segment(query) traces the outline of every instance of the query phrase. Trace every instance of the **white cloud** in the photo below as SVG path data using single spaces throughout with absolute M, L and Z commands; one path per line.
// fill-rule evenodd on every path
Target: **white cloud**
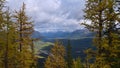
M 33 16 L 32 17 L 35 22 L 34 25 L 35 23 L 35 29 L 41 32 L 42 31 L 72 31 L 77 29 L 81 29 L 79 28 L 83 27 L 78 24 L 82 21 L 83 17 L 84 12 L 83 14 L 84 5 L 85 1 L 83 0 L 8 0 L 8 4 L 13 10 L 21 8 L 19 7 L 22 6 L 22 3 L 25 2 L 27 10 L 26 8 L 26 11 L 29 16 Z

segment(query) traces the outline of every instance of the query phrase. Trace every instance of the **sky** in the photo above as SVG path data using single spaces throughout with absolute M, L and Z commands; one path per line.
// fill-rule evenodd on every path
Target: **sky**
M 84 19 L 83 17 L 84 13 L 83 11 L 85 7 L 85 0 L 7 0 L 7 4 L 11 9 L 12 11 L 17 10 L 19 10 L 23 3 L 23 1 L 26 5 L 26 12 L 28 16 L 32 17 L 32 19 L 34 22 L 34 29 L 40 32 L 53 32 L 60 31 L 71 32 L 76 30 L 81 29 L 84 27 L 79 24 L 82 23 Z

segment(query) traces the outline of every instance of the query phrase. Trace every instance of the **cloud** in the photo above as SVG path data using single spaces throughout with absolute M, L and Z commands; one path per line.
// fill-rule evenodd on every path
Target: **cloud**
M 73 31 L 79 29 L 83 28 L 82 27 L 81 25 L 80 27 L 80 22 L 83 21 L 83 14 L 84 14 L 83 10 L 85 6 L 84 7 L 85 1 L 86 0 L 8 0 L 8 4 L 11 8 L 13 10 L 17 9 L 17 11 L 20 7 L 21 5 L 22 7 L 22 3 L 25 2 L 27 10 L 26 8 L 26 10 L 27 14 L 32 17 L 35 22 L 34 21 L 35 28 L 34 26 L 35 30 L 42 32 L 55 31 Z

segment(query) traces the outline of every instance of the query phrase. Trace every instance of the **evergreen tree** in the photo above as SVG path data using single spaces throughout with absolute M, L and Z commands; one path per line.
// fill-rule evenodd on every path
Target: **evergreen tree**
M 108 0 L 107 9 L 109 9 L 105 11 L 105 16 L 107 19 L 106 18 L 105 29 L 105 37 L 104 37 L 106 41 L 105 44 L 106 46 L 107 44 L 106 51 L 106 57 L 107 55 L 106 61 L 110 63 L 108 64 L 113 68 L 119 68 L 120 66 L 119 67 L 120 61 L 119 63 L 120 59 L 117 57 L 120 57 L 119 54 L 120 54 L 120 50 L 119 47 L 120 49 L 119 43 L 120 45 L 120 40 L 118 32 L 116 32 L 116 30 L 119 23 L 120 25 L 119 18 L 120 20 L 119 16 L 120 14 L 115 11 L 114 7 L 116 6 L 114 1 L 112 0 Z
M 16 10 L 16 13 L 14 17 L 16 18 L 16 23 L 18 31 L 17 31 L 19 35 L 19 39 L 18 37 L 19 43 L 19 48 L 20 58 L 19 56 L 20 59 L 19 64 L 20 62 L 20 67 L 23 68 L 28 68 L 32 65 L 30 64 L 33 64 L 34 61 L 33 58 L 34 60 L 33 56 L 33 52 L 31 55 L 32 50 L 31 52 L 31 46 L 34 46 L 32 44 L 32 40 L 31 35 L 33 31 L 33 26 L 32 22 L 28 16 L 26 15 L 25 10 L 25 5 L 24 2 L 22 8 L 17 12 Z
M 72 55 L 71 51 L 72 53 L 72 48 L 70 42 L 70 40 L 68 40 L 67 50 L 65 51 L 67 51 L 66 54 L 67 66 L 68 68 L 72 68 L 73 62 Z
M 18 29 L 19 35 L 20 41 L 19 39 L 20 43 L 20 51 L 22 51 L 22 47 L 23 45 L 22 40 L 23 42 L 26 38 L 29 42 L 31 39 L 31 37 L 30 37 L 33 31 L 33 22 L 29 19 L 32 19 L 28 17 L 25 12 L 25 5 L 23 2 L 23 5 L 21 9 L 19 9 L 21 10 L 17 12 L 16 10 L 16 13 L 14 17 L 15 17 L 17 21 L 16 22 Z
M 30 68 L 35 68 L 35 58 L 34 51 L 33 38 L 32 40 L 31 35 L 33 31 L 33 26 L 32 22 L 28 16 L 26 15 L 25 10 L 25 4 L 23 4 L 22 8 L 17 12 L 16 10 L 16 13 L 14 17 L 15 17 L 16 21 L 11 19 L 13 18 L 12 14 L 9 11 L 9 9 L 6 9 L 7 7 L 8 6 L 4 7 L 5 5 L 5 0 L 0 0 L 0 67 L 3 68 L 28 68 L 32 67 Z
M 17 45 L 16 38 L 17 40 L 16 28 L 15 30 L 14 24 L 11 19 L 12 17 L 11 16 L 11 12 L 10 14 L 9 10 L 5 10 L 4 8 L 4 13 L 2 17 L 2 21 L 1 19 L 2 23 L 2 25 L 1 23 L 2 27 L 0 33 L 0 43 L 1 47 L 0 56 L 1 56 L 0 61 L 0 67 L 6 68 L 10 68 L 8 67 L 13 68 L 14 68 L 15 64 L 16 64 L 16 60 L 15 59 L 16 59 Z M 14 58 L 14 61 L 13 59 Z
M 105 19 L 104 16 L 104 12 L 106 8 L 106 0 L 88 0 L 86 4 L 85 13 L 85 18 L 86 20 L 90 20 L 91 22 L 91 24 L 83 23 L 86 27 L 87 28 L 92 31 L 96 32 L 96 37 L 94 39 L 94 43 L 96 46 L 97 50 L 95 55 L 93 56 L 97 57 L 95 59 L 96 64 L 94 63 L 97 67 L 97 63 L 98 65 L 103 64 L 102 60 L 103 59 L 102 55 L 104 52 L 104 48 L 102 47 L 103 39 L 102 40 L 103 34 L 103 30 L 106 17 Z M 99 59 L 100 57 L 101 59 Z
M 0 60 L 0 67 L 4 68 L 8 68 L 11 67 L 12 68 L 15 63 L 13 62 L 13 58 L 16 58 L 14 57 L 15 55 L 16 50 L 14 49 L 16 46 L 15 38 L 16 36 L 15 28 L 11 19 L 11 12 L 10 14 L 9 10 L 5 9 L 8 7 L 4 7 L 5 3 L 4 5 L 5 1 L 6 0 L 1 0 L 0 3 L 0 57 L 1 55 Z
M 45 64 L 45 68 L 66 68 L 66 63 L 64 58 L 65 56 L 65 50 L 64 46 L 62 46 L 59 42 L 55 42 L 55 44 L 51 50 L 51 52 L 46 60 Z
M 4 33 L 3 29 L 4 19 L 4 11 L 3 10 L 4 6 L 4 2 L 6 1 L 0 0 L 0 67 L 3 67 L 4 66 L 3 61 L 4 55 L 3 57 L 4 52 L 3 54 L 4 50 L 3 52 L 4 47 L 4 43 L 5 44 L 3 40 L 2 39 L 4 38 L 4 34 L 2 33 Z
M 35 48 L 34 50 L 35 46 L 34 48 L 34 42 L 38 39 L 32 39 L 31 45 L 30 49 L 31 49 L 32 61 L 32 63 L 30 67 L 32 68 L 36 68 L 37 64 L 37 61 L 36 63 L 37 59 L 35 55 Z
M 9 12 L 9 9 L 7 10 L 5 14 L 5 25 L 7 26 L 5 27 L 5 37 L 4 36 L 5 40 L 4 40 L 6 44 L 5 44 L 5 57 L 4 57 L 5 59 L 4 59 L 4 62 L 5 62 L 5 68 L 8 68 L 11 67 L 11 68 L 14 68 L 16 66 L 16 61 L 17 61 L 17 59 L 20 59 L 16 57 L 16 56 L 19 56 L 16 54 L 16 52 L 19 52 L 17 51 L 18 45 L 16 41 L 17 40 L 17 38 L 18 37 L 16 32 L 16 29 L 13 22 L 12 19 L 11 19 L 12 17 L 11 17 L 12 16 L 11 13 Z M 15 56 L 15 55 L 17 55 Z M 13 59 L 14 58 L 14 60 Z
M 71 68 L 84 68 L 82 63 L 81 62 L 80 58 L 75 59 L 77 60 L 73 60 L 73 67 Z
M 94 45 L 96 45 L 97 51 L 93 52 L 95 51 L 87 52 L 89 53 L 88 55 L 92 54 L 91 56 L 92 58 L 96 57 L 95 58 L 94 64 L 91 65 L 91 68 L 102 68 L 106 67 L 108 68 L 112 67 L 113 68 L 114 66 L 113 67 L 114 63 L 116 63 L 115 64 L 119 62 L 115 62 L 113 59 L 116 59 L 114 58 L 113 58 L 113 54 L 114 56 L 115 57 L 115 54 L 117 57 L 120 55 L 116 54 L 116 52 L 116 50 L 118 54 L 119 52 L 119 38 L 118 34 L 115 33 L 115 29 L 118 23 L 115 22 L 119 20 L 119 13 L 116 13 L 113 8 L 115 6 L 115 2 L 112 0 L 88 0 L 86 5 L 85 14 L 86 12 L 85 17 L 86 20 L 90 20 L 91 22 L 91 24 L 83 23 L 88 29 L 93 31 L 96 32 L 96 37 L 94 39 Z

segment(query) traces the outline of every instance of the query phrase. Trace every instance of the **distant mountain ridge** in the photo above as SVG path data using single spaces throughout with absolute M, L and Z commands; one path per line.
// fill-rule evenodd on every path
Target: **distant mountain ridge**
M 64 32 L 60 31 L 56 32 L 49 32 L 39 33 L 46 38 L 56 39 L 59 38 L 64 39 L 68 39 L 71 38 L 69 39 L 74 38 L 79 38 L 77 39 L 82 38 L 88 37 L 86 38 L 90 37 L 94 37 L 95 33 L 91 32 L 86 29 L 79 29 L 81 30 L 77 30 L 72 32 Z
M 32 38 L 37 39 L 41 39 L 45 37 L 43 36 L 42 35 L 39 31 L 38 31 L 34 30 L 34 31 L 31 36 Z

